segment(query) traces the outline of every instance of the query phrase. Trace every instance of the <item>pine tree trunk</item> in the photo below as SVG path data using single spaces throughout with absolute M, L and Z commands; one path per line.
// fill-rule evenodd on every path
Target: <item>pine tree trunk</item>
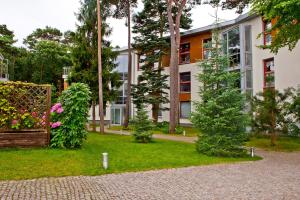
M 158 120 L 159 106 L 159 104 L 152 104 L 152 118 L 154 123 L 157 124 Z
M 180 4 L 177 0 L 178 8 L 178 10 L 174 20 L 172 12 L 173 10 L 173 5 L 175 1 L 175 5 L 176 4 L 175 0 L 166 0 L 167 4 L 168 21 L 169 25 L 170 32 L 171 46 L 170 70 L 170 118 L 169 133 L 175 133 L 175 129 L 179 121 L 179 69 L 178 64 L 179 61 L 178 56 L 180 45 L 181 36 L 180 35 L 180 22 L 183 10 L 186 4 L 187 0 L 182 0 Z
M 92 128 L 93 132 L 96 132 L 96 103 L 93 99 L 92 104 L 92 125 L 93 127 Z
M 276 144 L 276 140 L 277 138 L 276 133 L 276 129 L 275 131 L 276 127 L 275 128 L 276 124 L 276 121 L 274 113 L 274 112 L 273 110 L 271 114 L 272 122 L 272 126 L 271 141 L 271 146 L 275 146 Z
M 103 95 L 102 70 L 102 23 L 100 2 L 99 1 L 101 0 L 97 0 L 97 5 L 98 31 L 98 75 L 99 93 L 99 108 L 100 126 L 100 133 L 104 134 L 104 119 L 103 100 Z
M 171 51 L 170 70 L 170 122 L 169 133 L 171 134 L 175 133 L 175 129 L 178 123 L 179 119 L 179 101 L 178 82 L 178 57 L 178 52 L 176 47 L 177 45 L 172 42 L 171 45 Z
M 128 128 L 130 115 L 131 109 L 131 91 L 132 67 L 131 68 L 132 63 L 131 46 L 131 23 L 130 0 L 128 0 L 127 7 L 128 5 L 128 11 L 127 9 L 128 15 L 127 23 L 128 27 L 128 76 L 127 95 L 127 97 L 125 111 L 124 128 Z

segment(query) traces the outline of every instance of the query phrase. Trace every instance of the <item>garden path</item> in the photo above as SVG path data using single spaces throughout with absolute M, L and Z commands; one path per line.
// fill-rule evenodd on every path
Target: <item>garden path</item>
M 206 166 L 181 168 L 142 172 L 115 174 L 91 177 L 82 176 L 78 177 L 50 178 L 45 178 L 33 180 L 19 181 L 0 181 L 0 199 L 20 199 L 24 200 L 35 199 L 86 199 L 131 200 L 135 199 L 142 200 L 170 200 L 223 199 L 268 199 L 272 200 L 283 199 L 300 199 L 300 153 L 286 153 L 259 151 L 258 154 L 265 158 L 260 161 L 239 163 L 237 164 L 222 164 Z
M 175 141 L 191 143 L 194 143 L 197 139 L 197 137 L 190 137 L 175 135 L 159 134 L 155 134 L 154 133 L 153 138 L 157 139 L 161 139 Z M 123 131 L 110 130 L 106 128 L 105 127 L 105 132 L 111 134 L 124 135 L 128 135 L 132 134 L 128 131 L 121 130 Z M 97 131 L 99 132 L 100 131 L 100 127 L 97 127 L 96 130 Z

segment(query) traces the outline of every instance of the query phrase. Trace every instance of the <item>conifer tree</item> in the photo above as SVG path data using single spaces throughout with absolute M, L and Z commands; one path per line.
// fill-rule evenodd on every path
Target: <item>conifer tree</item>
M 168 75 L 162 73 L 163 69 L 162 62 L 162 56 L 169 54 L 170 44 L 169 40 L 164 36 L 169 33 L 167 10 L 167 4 L 165 1 L 157 0 L 143 0 L 144 8 L 143 10 L 135 15 L 133 19 L 134 23 L 133 32 L 135 34 L 133 47 L 137 50 L 141 58 L 139 63 L 143 63 L 141 67 L 142 73 L 138 78 L 138 84 L 132 86 L 132 93 L 134 103 L 139 110 L 141 104 L 150 104 L 152 107 L 152 117 L 154 122 L 157 122 L 159 110 L 163 110 L 167 109 L 159 106 L 169 102 L 168 95 L 165 90 L 169 89 L 167 82 Z M 189 10 L 187 7 L 184 11 L 184 15 L 181 20 L 180 28 L 186 29 L 190 28 L 191 20 Z
M 97 14 L 96 10 L 97 0 L 85 0 L 81 2 L 81 7 L 77 16 L 78 20 L 80 23 L 73 39 L 74 45 L 72 50 L 73 62 L 73 66 L 69 80 L 71 82 L 80 82 L 88 84 L 91 90 L 92 94 L 93 118 L 95 124 L 95 106 L 99 96 L 98 94 L 99 90 L 98 85 L 98 42 L 97 19 Z M 102 89 L 103 93 L 103 101 L 104 109 L 107 102 L 115 100 L 118 95 L 117 89 L 121 84 L 118 73 L 114 70 L 116 67 L 115 61 L 118 55 L 113 49 L 110 42 L 102 38 L 103 42 L 102 49 L 102 59 L 103 81 L 102 79 L 103 87 Z M 111 30 L 106 21 L 106 20 L 109 15 L 109 8 L 106 6 L 102 6 L 102 36 L 111 34 Z
M 199 74 L 200 90 L 200 95 L 201 101 L 195 103 L 195 111 L 192 115 L 192 122 L 202 133 L 199 137 L 197 144 L 197 150 L 201 153 L 212 156 L 233 156 L 235 157 L 244 155 L 245 151 L 242 147 L 244 143 L 246 135 L 246 127 L 248 120 L 248 116 L 244 110 L 245 100 L 244 96 L 236 86 L 236 82 L 239 78 L 239 73 L 228 71 L 228 65 L 229 61 L 228 57 L 222 54 L 221 43 L 219 40 L 219 32 L 214 30 L 213 37 L 213 43 L 211 47 L 211 58 L 204 60 L 200 63 L 201 71 L 203 71 Z

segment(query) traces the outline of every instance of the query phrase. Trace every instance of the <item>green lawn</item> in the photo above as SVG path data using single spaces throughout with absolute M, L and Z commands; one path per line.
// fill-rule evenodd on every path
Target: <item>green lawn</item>
M 289 152 L 296 151 L 300 151 L 300 138 L 290 137 L 280 137 L 277 139 L 277 143 L 276 146 L 271 146 L 270 138 L 266 137 L 252 137 L 248 143 L 247 141 L 247 146 L 251 147 L 255 147 L 260 148 L 265 150 L 274 151 L 284 151 Z
M 101 135 L 90 133 L 82 149 L 78 150 L 65 150 L 43 149 L 26 149 L 0 150 L 0 180 L 23 179 L 29 179 L 41 177 L 57 177 L 66 176 L 89 175 L 99 175 L 107 173 L 116 173 L 134 171 L 179 167 L 202 165 L 233 162 L 251 160 L 251 158 L 217 158 L 204 156 L 197 153 L 193 144 L 178 142 L 159 140 L 149 144 L 142 144 L 134 143 L 131 137 L 127 136 L 109 135 Z M 107 171 L 103 170 L 100 161 L 103 152 L 109 152 L 110 167 Z M 258 160 L 256 158 L 252 160 Z
M 193 137 L 197 136 L 199 132 L 196 128 L 192 127 L 183 127 L 186 132 L 186 136 L 189 137 Z M 112 126 L 108 129 L 110 130 L 119 131 L 124 130 L 123 127 L 124 126 Z M 154 130 L 153 133 L 156 134 L 168 134 L 166 133 L 165 133 L 161 130 Z M 124 131 L 128 131 L 131 132 L 133 128 L 130 126 Z M 183 136 L 180 134 L 169 134 L 167 135 L 178 136 Z

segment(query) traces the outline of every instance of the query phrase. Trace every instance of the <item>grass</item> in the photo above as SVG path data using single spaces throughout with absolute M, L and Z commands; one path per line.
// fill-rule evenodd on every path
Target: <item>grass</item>
M 271 145 L 271 139 L 268 137 L 252 137 L 250 140 L 246 145 L 250 147 L 255 147 L 270 151 L 282 151 L 287 152 L 300 151 L 300 138 L 292 137 L 279 137 L 277 140 L 277 144 L 274 146 Z
M 155 140 L 155 142 L 148 144 L 144 144 L 134 143 L 131 137 L 127 136 L 111 135 L 100 135 L 93 133 L 89 133 L 88 139 L 80 150 L 37 149 L 20 149 L 0 150 L 0 180 L 9 180 L 30 179 L 42 177 L 58 177 L 67 176 L 90 175 L 99 175 L 109 173 L 116 173 L 134 171 L 140 171 L 156 169 L 182 167 L 214 164 L 221 163 L 227 163 L 251 160 L 257 160 L 258 158 L 251 159 L 249 158 L 221 158 L 209 157 L 199 154 L 195 150 L 195 146 L 192 144 L 162 140 Z M 101 157 L 103 152 L 109 152 L 109 170 L 103 170 L 101 164 Z
M 197 136 L 199 132 L 196 128 L 192 127 L 183 127 L 186 132 L 186 136 L 189 137 L 195 137 Z M 118 131 L 124 130 L 123 127 L 124 126 L 111 126 L 109 129 L 109 130 Z M 156 130 L 154 130 L 153 133 L 156 134 L 168 134 L 164 132 L 160 129 Z M 125 131 L 131 132 L 133 130 L 132 126 L 129 126 Z M 167 135 L 178 136 L 183 136 L 180 134 L 169 134 Z

